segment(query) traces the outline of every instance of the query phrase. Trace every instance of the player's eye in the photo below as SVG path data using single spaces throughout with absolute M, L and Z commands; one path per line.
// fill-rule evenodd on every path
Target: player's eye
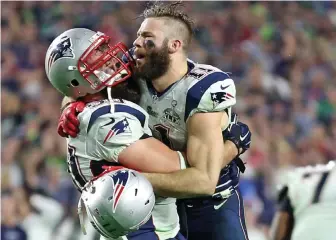
M 109 49 L 107 44 L 104 44 L 100 45 L 97 49 L 98 51 L 103 52 L 104 52 L 108 49 Z

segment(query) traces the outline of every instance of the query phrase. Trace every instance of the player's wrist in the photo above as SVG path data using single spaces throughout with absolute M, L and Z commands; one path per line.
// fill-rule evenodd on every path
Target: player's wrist
M 61 113 L 72 103 L 75 101 L 75 100 L 69 97 L 64 97 L 61 104 L 61 110 L 60 108 Z
M 177 151 L 178 157 L 179 155 L 180 165 L 180 169 L 182 170 L 187 168 L 188 166 L 188 164 L 186 160 L 186 155 L 179 151 Z
M 63 112 L 72 102 L 69 102 L 61 106 L 60 112 L 62 115 Z
M 239 144 L 235 143 L 235 141 L 233 141 L 230 139 L 229 139 L 225 141 L 225 151 L 228 151 L 232 157 L 232 159 L 236 157 L 240 154 L 239 149 Z

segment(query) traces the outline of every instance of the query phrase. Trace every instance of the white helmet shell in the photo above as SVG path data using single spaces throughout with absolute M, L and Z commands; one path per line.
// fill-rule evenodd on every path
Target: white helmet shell
M 85 207 L 89 220 L 100 234 L 108 238 L 114 238 L 126 235 L 128 233 L 138 229 L 150 219 L 155 203 L 155 197 L 152 186 L 148 180 L 140 173 L 136 171 L 128 169 L 122 169 L 115 171 L 109 172 L 89 183 L 83 189 L 81 197 L 82 202 Z
M 48 79 L 55 88 L 64 95 L 76 99 L 84 96 L 88 94 L 93 94 L 100 91 L 106 87 L 111 87 L 125 80 L 131 76 L 131 65 L 133 60 L 128 52 L 127 48 L 122 42 L 115 45 L 110 45 L 110 37 L 100 32 L 96 32 L 89 29 L 81 28 L 75 28 L 65 31 L 52 41 L 47 51 L 45 59 L 45 69 Z

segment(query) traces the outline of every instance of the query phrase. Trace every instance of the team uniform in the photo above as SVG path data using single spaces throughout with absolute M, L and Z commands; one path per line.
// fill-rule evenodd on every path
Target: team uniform
M 236 92 L 234 82 L 227 74 L 215 67 L 203 64 L 197 64 L 189 60 L 188 65 L 189 71 L 183 78 L 172 85 L 161 93 L 157 93 L 149 81 L 139 81 L 142 96 L 140 102 L 140 106 L 146 110 L 149 115 L 149 126 L 152 130 L 153 136 L 160 140 L 172 149 L 179 151 L 186 151 L 187 137 L 186 123 L 193 114 L 200 112 L 226 112 L 230 120 L 231 114 L 231 108 L 236 102 Z M 187 224 L 188 230 L 188 239 L 247 239 L 242 199 L 239 192 L 238 187 L 240 171 L 237 162 L 233 161 L 231 164 L 221 171 L 220 177 L 216 189 L 216 193 L 211 197 L 178 200 L 180 207 L 185 208 L 186 218 L 182 217 L 183 212 L 178 213 L 182 219 L 181 226 Z M 223 131 L 228 126 L 223 126 Z
M 335 186 L 336 178 L 336 171 L 335 162 L 331 161 L 326 165 L 309 166 L 297 169 L 290 174 L 287 182 L 280 193 L 281 210 L 287 212 L 294 217 L 294 225 L 291 236 L 291 240 L 300 240 L 304 239 L 315 240 L 330 240 L 335 239 L 336 233 L 336 190 Z
M 131 144 L 138 140 L 152 136 L 151 130 L 148 126 L 148 115 L 142 108 L 135 104 L 128 101 L 114 99 L 112 104 L 107 100 L 93 102 L 88 104 L 83 111 L 78 116 L 80 123 L 80 130 L 77 138 L 68 138 L 67 142 L 68 146 L 68 170 L 74 183 L 79 190 L 93 177 L 98 175 L 104 171 L 103 166 L 121 165 L 118 162 L 118 155 Z M 137 231 L 131 233 L 121 239 L 147 240 L 156 239 L 179 239 L 183 240 L 184 238 L 179 232 L 179 219 L 174 198 L 157 198 L 150 220 Z M 111 114 L 111 105 L 113 109 Z

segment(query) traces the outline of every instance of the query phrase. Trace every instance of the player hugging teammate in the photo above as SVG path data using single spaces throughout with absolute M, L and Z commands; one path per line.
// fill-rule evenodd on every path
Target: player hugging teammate
M 108 36 L 85 29 L 74 29 L 67 31 L 54 40 L 49 49 L 46 58 L 46 72 L 53 86 L 66 96 L 71 98 L 63 111 L 58 130 L 59 134 L 67 137 L 69 149 L 69 170 L 76 184 L 80 189 L 92 178 L 102 173 L 107 166 L 121 165 L 129 169 L 140 171 L 152 185 L 156 196 L 156 202 L 151 216 L 138 230 L 127 235 L 125 239 L 204 239 L 248 239 L 244 218 L 243 203 L 238 187 L 240 172 L 244 170 L 244 165 L 238 157 L 250 147 L 251 134 L 247 126 L 237 120 L 231 109 L 236 102 L 236 91 L 234 82 L 228 74 L 213 66 L 194 62 L 187 57 L 193 31 L 192 20 L 179 8 L 180 4 L 172 3 L 165 5 L 156 3 L 144 11 L 144 20 L 139 29 L 131 53 L 121 44 L 110 46 Z M 175 198 L 179 199 L 178 204 L 179 214 L 177 214 Z M 136 101 L 137 89 L 140 93 L 140 102 Z M 116 192 L 111 190 L 113 200 Z M 95 218 L 102 217 L 100 212 Z M 117 206 L 125 206 L 119 202 Z

